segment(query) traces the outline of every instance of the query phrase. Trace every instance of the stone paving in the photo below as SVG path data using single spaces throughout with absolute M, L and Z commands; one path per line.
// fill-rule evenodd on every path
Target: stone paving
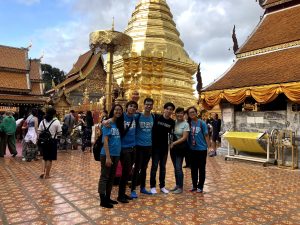
M 169 194 L 158 194 L 154 196 L 140 195 L 138 199 L 132 201 L 128 204 L 119 204 L 113 209 L 104 209 L 99 207 L 99 200 L 97 189 L 100 168 L 99 163 L 95 162 L 91 153 L 83 153 L 79 151 L 59 151 L 58 161 L 54 162 L 52 178 L 46 180 L 38 179 L 41 172 L 41 160 L 30 162 L 23 162 L 20 157 L 13 158 L 8 155 L 0 160 L 0 225 L 5 224 L 112 224 L 185 224 L 190 225 L 197 224 L 214 224 L 218 225 L 225 224 L 270 224 L 300 224 L 300 170 L 295 171 L 280 169 L 274 166 L 264 167 L 260 164 L 238 161 L 226 161 L 220 156 L 208 159 L 207 170 L 207 178 L 203 194 L 187 192 L 191 186 L 190 169 L 184 169 L 185 177 L 185 188 L 184 193 L 179 195 Z M 171 160 L 168 160 L 166 183 L 168 188 L 172 188 L 174 184 L 174 175 Z M 113 187 L 113 196 L 115 200 L 117 187 Z

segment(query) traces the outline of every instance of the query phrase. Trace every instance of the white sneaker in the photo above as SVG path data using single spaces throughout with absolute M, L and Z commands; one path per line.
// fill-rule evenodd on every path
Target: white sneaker
M 157 194 L 156 188 L 154 187 L 150 189 L 150 192 L 153 194 Z
M 165 193 L 163 194 L 168 194 L 169 192 L 164 186 L 162 189 L 161 187 L 161 192 Z
M 23 156 L 22 161 L 26 161 L 26 158 L 24 157 Z

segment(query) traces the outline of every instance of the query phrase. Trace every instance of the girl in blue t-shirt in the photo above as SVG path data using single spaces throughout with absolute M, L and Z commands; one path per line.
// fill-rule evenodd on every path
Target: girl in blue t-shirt
M 102 131 L 102 135 L 103 147 L 101 150 L 101 155 L 100 159 L 101 163 L 101 173 L 99 183 L 98 190 L 100 197 L 101 203 L 100 201 L 100 206 L 107 208 L 113 208 L 113 204 L 117 204 L 118 202 L 110 199 L 113 183 L 114 178 L 116 173 L 116 169 L 120 158 L 121 146 L 121 139 L 120 134 L 124 128 L 123 120 L 120 118 L 123 114 L 123 109 L 121 105 L 117 104 L 112 107 L 109 115 L 110 121 L 110 127 L 103 126 Z
M 208 131 L 206 123 L 197 117 L 197 109 L 194 107 L 189 107 L 187 110 L 188 118 L 188 122 L 190 126 L 190 131 L 188 141 L 191 151 L 191 172 L 193 188 L 189 191 L 193 192 L 202 193 L 205 181 L 205 173 L 206 163 L 208 144 L 209 142 Z

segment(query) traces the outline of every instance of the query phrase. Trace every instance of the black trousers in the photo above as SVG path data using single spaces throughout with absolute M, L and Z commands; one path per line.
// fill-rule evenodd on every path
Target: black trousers
M 191 172 L 193 188 L 198 188 L 202 190 L 203 190 L 204 185 L 205 181 L 206 168 L 207 150 L 191 150 Z
M 165 186 L 166 167 L 166 165 L 168 154 L 168 153 L 167 149 L 160 149 L 156 148 L 152 155 L 152 162 L 150 178 L 150 186 L 151 188 L 156 187 L 156 174 L 159 164 L 160 169 L 159 176 L 160 188 L 166 187 Z
M 188 166 L 188 168 L 191 164 L 191 150 L 187 147 L 188 148 L 185 152 L 184 155 L 186 166 Z
M 136 150 L 135 152 L 135 147 L 131 148 L 122 148 L 121 153 L 120 159 L 122 167 L 122 174 L 119 185 L 119 194 L 118 192 L 119 197 L 123 197 L 125 195 L 126 191 L 126 186 L 130 176 L 130 174 L 132 170 L 133 164 L 135 160 L 135 156 Z
M 133 173 L 132 180 L 131 189 L 132 191 L 136 190 L 136 185 L 137 187 L 138 180 L 140 180 L 140 189 L 145 188 L 146 182 L 146 174 L 149 161 L 151 157 L 152 149 L 152 147 L 150 146 L 137 146 L 136 149 L 136 156 L 135 160 Z
M 110 197 L 113 185 L 114 178 L 116 173 L 116 170 L 118 163 L 120 157 L 112 156 L 111 157 L 112 163 L 111 167 L 106 167 L 106 156 L 101 156 L 100 160 L 101 162 L 101 172 L 98 187 L 98 193 L 106 195 L 108 197 Z

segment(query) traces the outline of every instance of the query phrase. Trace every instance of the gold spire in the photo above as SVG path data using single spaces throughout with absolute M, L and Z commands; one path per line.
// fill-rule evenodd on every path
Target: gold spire
M 196 104 L 196 99 L 193 93 L 194 92 L 192 75 L 196 72 L 197 64 L 192 60 L 184 49 L 184 45 L 181 39 L 168 4 L 165 0 L 140 0 L 137 4 L 131 18 L 125 31 L 127 35 L 131 36 L 133 40 L 131 54 L 116 62 L 114 66 L 114 77 L 119 81 L 124 78 L 126 90 L 130 93 L 137 89 L 140 91 L 140 102 L 146 97 L 152 97 L 157 103 L 157 107 L 161 107 L 162 104 L 168 101 L 174 102 L 176 106 L 180 106 L 185 107 Z M 139 82 L 135 83 L 134 75 L 139 76 Z M 159 111 L 161 109 L 156 107 L 155 111 Z
M 114 31 L 115 24 L 114 17 L 112 19 L 112 31 Z
M 137 5 L 128 24 L 128 26 L 125 32 L 127 34 L 133 38 L 133 47 L 132 51 L 138 53 L 145 52 L 149 52 L 159 54 L 163 54 L 164 57 L 192 63 L 188 55 L 184 49 L 184 44 L 180 38 L 180 34 L 177 29 L 174 21 L 173 20 L 173 16 L 167 3 L 165 0 L 140 0 Z

